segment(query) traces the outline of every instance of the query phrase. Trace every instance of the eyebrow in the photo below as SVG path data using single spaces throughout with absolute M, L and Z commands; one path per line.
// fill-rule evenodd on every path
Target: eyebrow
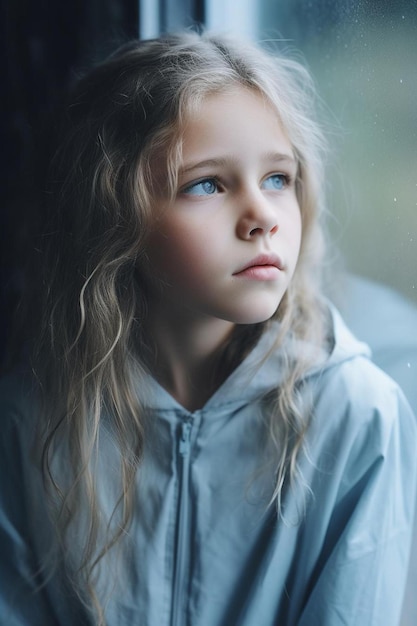
M 192 171 L 209 167 L 224 167 L 228 165 L 237 163 L 237 159 L 233 157 L 220 157 L 205 160 L 187 165 L 184 167 L 180 167 L 180 174 L 185 174 Z M 283 162 L 295 167 L 297 163 L 296 159 L 290 154 L 275 152 L 268 152 L 262 156 L 262 160 L 269 163 L 281 163 Z

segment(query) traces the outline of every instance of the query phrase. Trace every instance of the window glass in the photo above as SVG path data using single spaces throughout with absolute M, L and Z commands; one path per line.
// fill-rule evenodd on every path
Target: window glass
M 246 37 L 256 39 L 258 36 L 259 25 L 264 8 L 254 0 L 240 0 L 238 9 L 235 0 L 207 0 L 205 14 L 205 24 L 208 30 L 219 32 L 224 31 Z
M 251 4 L 250 21 L 257 40 L 282 40 L 281 46 L 300 51 L 316 79 L 319 90 L 330 112 L 331 142 L 336 148 L 337 160 L 334 156 L 327 174 L 333 190 L 330 199 L 329 229 L 350 270 L 393 286 L 417 302 L 417 6 L 417 2 L 332 0 L 253 0 Z M 237 30 L 232 21 L 224 24 L 224 30 Z

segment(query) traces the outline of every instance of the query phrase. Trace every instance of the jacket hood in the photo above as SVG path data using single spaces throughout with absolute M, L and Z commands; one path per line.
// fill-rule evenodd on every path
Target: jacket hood
M 333 305 L 328 304 L 331 322 L 331 330 L 333 337 L 333 347 L 331 351 L 323 365 L 325 369 L 359 356 L 363 356 L 369 358 L 371 357 L 371 351 L 368 345 L 355 337 L 346 325 L 337 309 Z
M 278 387 L 282 381 L 284 370 L 284 362 L 283 351 L 279 349 L 273 350 L 273 345 L 279 331 L 279 323 L 275 322 L 269 327 L 249 354 L 229 376 L 208 400 L 201 410 L 226 412 L 243 405 L 260 397 Z M 329 350 L 314 356 L 315 365 L 306 372 L 304 379 L 320 374 L 324 371 L 341 363 L 359 356 L 370 357 L 370 350 L 366 344 L 356 339 L 348 329 L 339 313 L 332 304 L 328 304 L 329 316 Z M 165 410 L 177 410 L 188 413 L 168 392 L 159 385 L 153 377 L 147 376 L 150 394 L 144 402 L 150 408 Z M 294 353 L 304 354 L 312 350 L 312 346 L 306 342 L 298 341 L 294 347 Z

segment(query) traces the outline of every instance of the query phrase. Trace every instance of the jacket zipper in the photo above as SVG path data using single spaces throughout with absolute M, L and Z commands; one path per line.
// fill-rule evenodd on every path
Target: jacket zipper
M 172 613 L 171 626 L 182 626 L 181 614 L 184 602 L 184 598 L 186 583 L 186 575 L 189 538 L 188 533 L 189 509 L 189 484 L 190 452 L 191 446 L 190 442 L 192 425 L 191 421 L 183 421 L 181 427 L 181 432 L 178 449 L 181 460 L 181 471 L 179 501 L 179 508 L 177 534 L 176 549 L 176 559 L 174 573 L 173 590 Z

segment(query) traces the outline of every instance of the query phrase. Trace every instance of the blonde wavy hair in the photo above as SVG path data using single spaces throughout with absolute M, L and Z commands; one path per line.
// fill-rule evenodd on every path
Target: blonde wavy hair
M 300 403 L 299 382 L 325 341 L 326 321 L 321 299 L 320 279 L 323 244 L 320 216 L 323 210 L 323 135 L 314 118 L 315 92 L 308 72 L 294 60 L 270 54 L 253 45 L 218 36 L 188 33 L 128 44 L 78 82 L 66 111 L 63 138 L 51 164 L 48 192 L 50 216 L 42 241 L 43 273 L 42 312 L 33 365 L 41 385 L 42 399 L 39 457 L 61 548 L 66 549 L 71 528 L 83 523 L 81 552 L 71 567 L 73 587 L 96 614 L 98 624 L 104 624 L 104 613 L 96 589 L 96 569 L 103 556 L 122 538 L 131 521 L 135 491 L 135 480 L 143 453 L 146 430 L 145 410 L 139 392 L 145 369 L 143 323 L 146 316 L 146 291 L 136 271 L 142 262 L 157 181 L 153 175 L 155 159 L 164 170 L 170 194 L 175 192 L 181 155 L 181 132 L 185 121 L 205 97 L 241 85 L 264 96 L 274 108 L 293 148 L 298 164 L 296 191 L 302 215 L 302 247 L 295 274 L 275 316 L 280 322 L 280 334 L 273 349 L 280 345 L 288 369 L 284 383 L 276 391 L 269 420 L 270 440 L 275 443 L 276 483 L 274 498 L 280 511 L 283 488 L 298 476 L 297 460 L 304 443 L 309 416 Z M 120 487 L 108 516 L 100 509 L 96 466 L 105 414 L 119 469 Z M 269 323 L 238 327 L 225 351 L 230 367 L 240 361 Z M 316 346 L 317 350 L 294 354 L 294 344 L 299 340 Z M 64 482 L 54 464 L 64 448 L 66 465 Z

